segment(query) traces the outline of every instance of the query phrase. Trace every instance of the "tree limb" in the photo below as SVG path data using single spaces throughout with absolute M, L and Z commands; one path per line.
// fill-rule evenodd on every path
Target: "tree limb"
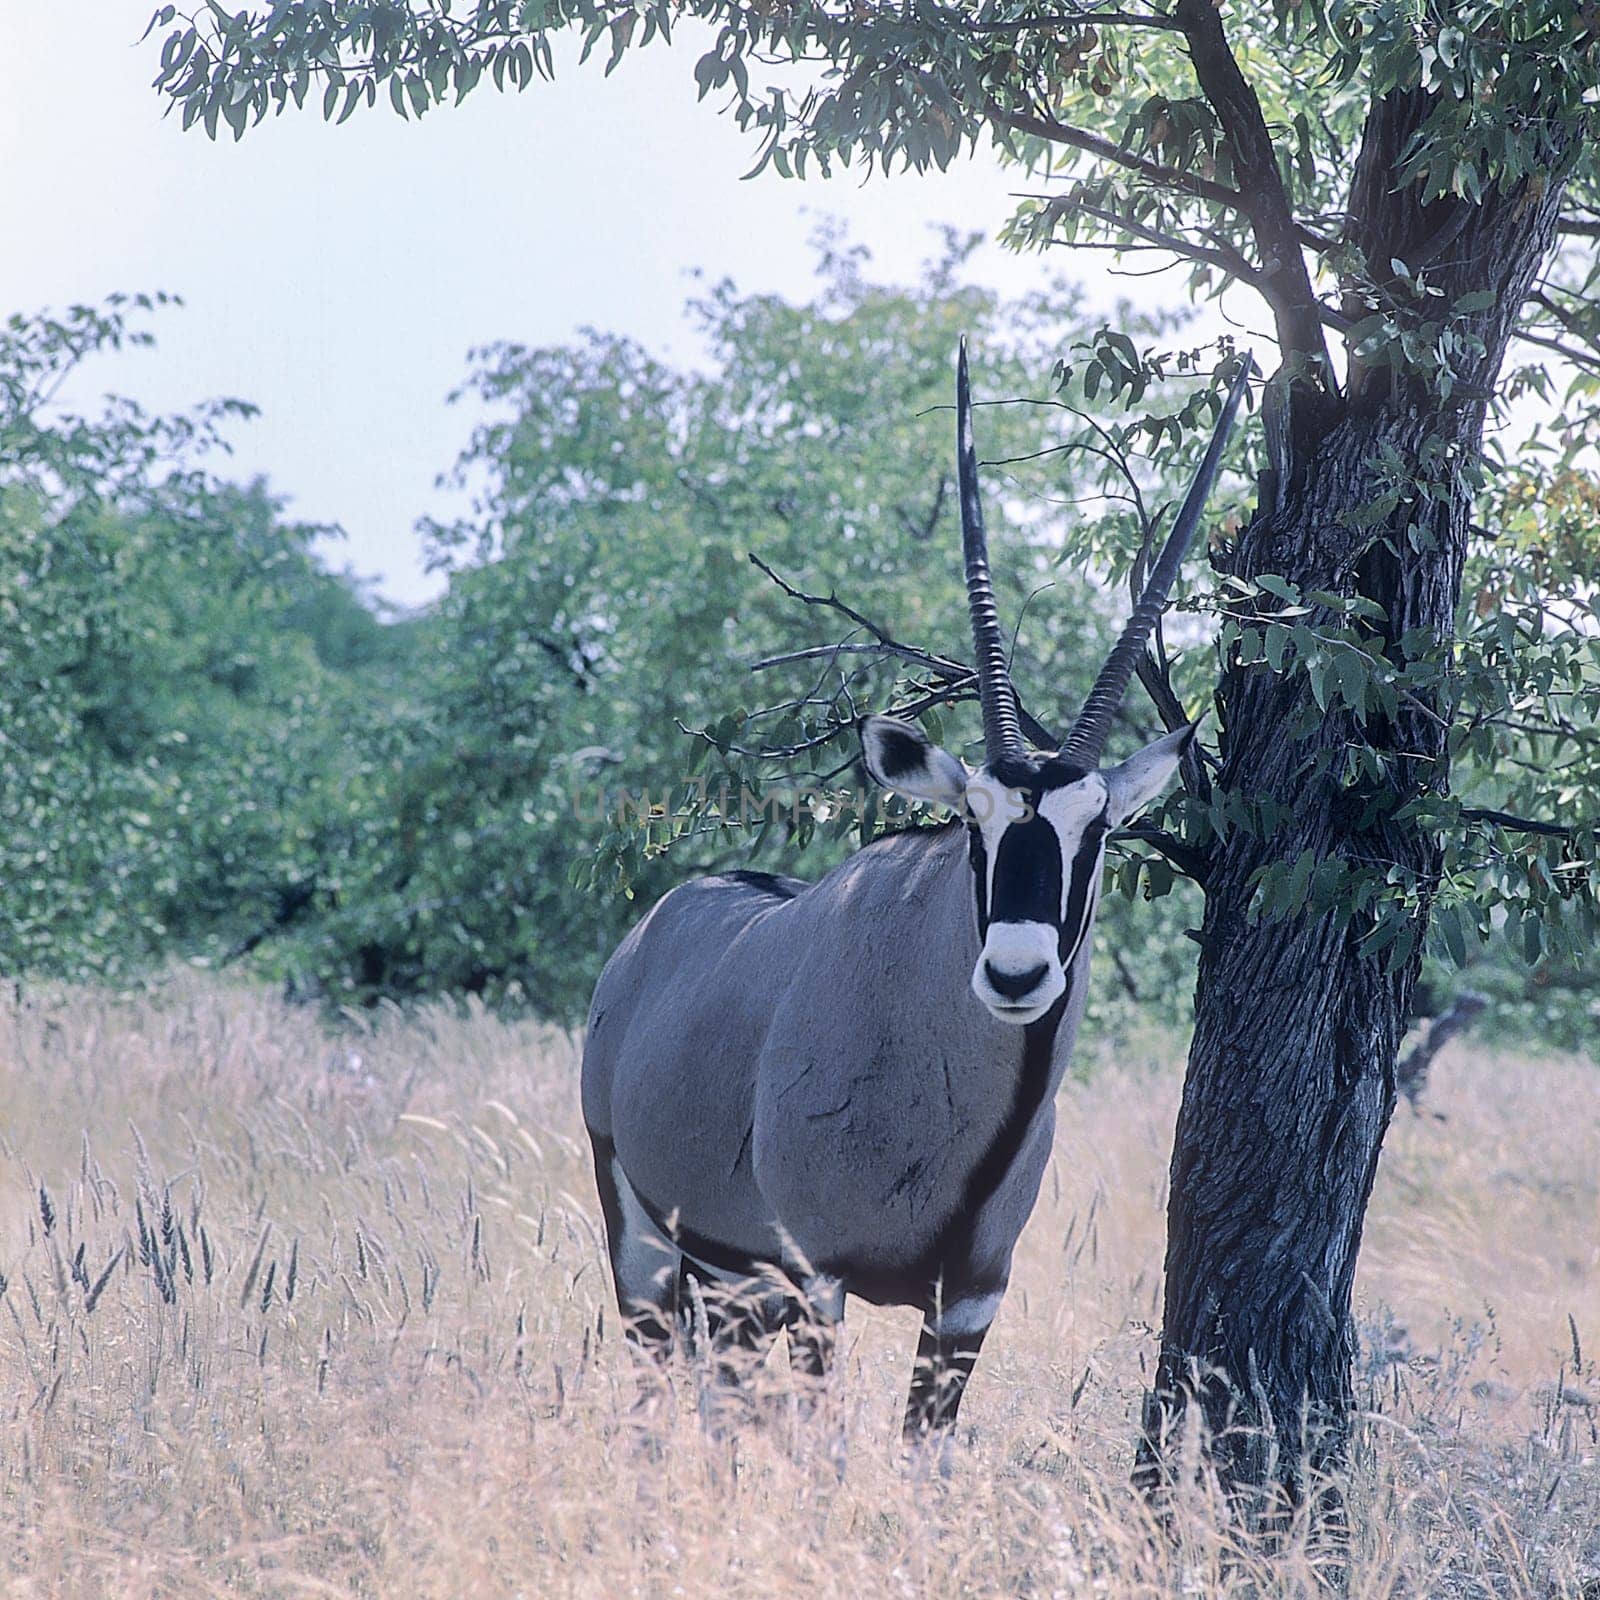
M 989 23 L 967 22 L 948 12 L 944 14 L 943 25 L 951 31 L 971 35 L 986 35 L 1020 33 L 1034 28 L 1045 28 L 1103 26 L 1142 28 L 1161 31 L 1181 31 L 1179 24 L 1170 17 L 1157 14 L 1144 14 L 1115 10 L 1085 10 L 1076 12 L 1056 13 L 1010 21 Z
M 1582 320 L 1552 298 L 1548 293 L 1536 288 L 1527 295 L 1527 302 L 1536 305 L 1554 319 L 1564 332 L 1587 348 L 1590 353 L 1590 359 L 1600 359 L 1600 336 L 1584 326 Z
M 914 518 L 910 510 L 903 506 L 897 506 L 896 511 L 906 532 L 918 542 L 926 542 L 932 537 L 946 501 L 949 487 L 948 474 L 941 473 L 937 485 L 934 501 L 926 516 L 920 519 Z
M 1248 211 L 1246 199 L 1240 192 L 1218 183 L 1142 157 L 1103 137 L 1063 124 L 1051 117 L 1031 112 L 1008 110 L 991 98 L 986 102 L 985 111 L 995 121 L 1017 132 L 1080 149 L 1100 159 L 1136 173 L 1153 184 L 1239 211 Z
M 278 903 L 270 920 L 235 943 L 217 961 L 218 968 L 228 966 L 254 951 L 257 947 L 292 923 L 313 902 L 318 886 L 315 876 L 284 886 L 277 891 Z
M 1129 998 L 1136 1004 L 1142 1003 L 1142 997 L 1131 967 L 1115 940 L 1106 940 L 1105 944 L 1119 979 Z
M 1268 275 L 1250 264 L 1242 254 L 1226 244 L 1200 245 L 1166 233 L 1139 221 L 1102 210 L 1083 201 L 1070 201 L 1079 209 L 1099 220 L 1118 227 L 1160 248 L 1167 249 L 1180 256 L 1210 265 L 1254 289 L 1276 310 L 1281 298 L 1278 288 Z M 1351 320 L 1312 296 L 1319 321 L 1339 332 L 1349 331 Z
M 1070 207 L 1182 257 L 1211 266 L 1249 285 L 1270 299 L 1271 287 L 1260 272 L 1250 264 L 1242 254 L 1228 246 L 1201 245 L 1152 227 L 1145 223 L 1107 211 L 1081 200 L 1064 198 L 1059 203 L 1063 209 Z
M 1521 818 L 1505 812 L 1488 808 L 1462 808 L 1459 814 L 1462 818 L 1489 823 L 1497 827 L 1512 831 L 1567 838 L 1574 835 L 1575 830 L 1570 827 L 1541 820 Z
M 547 656 L 559 664 L 572 680 L 575 687 L 581 692 L 588 693 L 593 685 L 587 671 L 575 663 L 584 660 L 576 642 L 568 650 L 554 639 L 541 635 L 531 635 L 532 642 L 545 652 Z
M 1487 996 L 1468 990 L 1460 993 L 1448 1008 L 1431 1022 L 1419 1041 L 1399 1062 L 1396 1069 L 1396 1087 L 1415 1108 L 1425 1084 L 1429 1067 L 1440 1050 L 1455 1037 L 1466 1030 L 1488 1006 Z
M 1299 241 L 1296 221 L 1282 183 L 1277 154 L 1256 94 L 1245 79 L 1227 41 L 1220 11 L 1211 0 L 1178 0 L 1172 15 L 1182 24 L 1198 84 L 1219 119 L 1232 152 L 1242 207 L 1250 217 L 1265 279 L 1273 286 L 1268 299 L 1274 311 L 1279 345 L 1285 357 L 1298 353 L 1310 359 L 1321 373 L 1331 373 L 1323 332 L 1323 309 L 1314 292 Z
M 1535 333 L 1523 327 L 1512 329 L 1512 337 L 1524 342 L 1550 349 L 1579 367 L 1593 374 L 1600 375 L 1600 353 L 1583 351 L 1552 337 Z

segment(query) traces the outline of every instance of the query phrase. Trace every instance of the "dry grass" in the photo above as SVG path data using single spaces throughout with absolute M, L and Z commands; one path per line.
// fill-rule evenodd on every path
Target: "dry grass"
M 1068 1089 L 1056 1160 L 968 1406 L 952 1479 L 936 1487 L 899 1468 L 890 1449 L 915 1332 L 907 1317 L 852 1310 L 842 1386 L 850 1458 L 839 1480 L 818 1440 L 792 1441 L 786 1412 L 722 1445 L 707 1439 L 688 1403 L 668 1412 L 652 1449 L 630 1417 L 632 1386 L 603 1275 L 570 1040 L 547 1030 L 440 1012 L 336 1039 L 261 993 L 184 981 L 140 1002 L 79 991 L 0 1009 L 0 1460 L 2 1584 L 12 1594 L 765 1595 L 1309 1595 L 1330 1579 L 1313 1552 L 1238 1553 L 1202 1502 L 1185 1509 L 1177 1542 L 1154 1540 L 1126 1481 L 1132 1426 L 1158 1308 L 1164 1164 L 1177 1093 L 1175 1057 L 1098 1061 L 1089 1084 Z M 1439 1064 L 1428 1115 L 1399 1114 L 1375 1199 L 1360 1293 L 1368 1339 L 1362 1390 L 1371 1407 L 1351 1485 L 1354 1542 L 1345 1585 L 1352 1595 L 1581 1595 L 1600 1558 L 1600 1486 L 1587 1350 L 1575 1361 L 1568 1318 L 1600 1347 L 1600 1073 L 1572 1061 L 1515 1061 L 1464 1052 Z

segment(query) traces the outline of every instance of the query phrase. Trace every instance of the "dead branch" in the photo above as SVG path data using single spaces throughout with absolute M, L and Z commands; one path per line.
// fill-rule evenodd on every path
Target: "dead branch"
M 914 716 L 935 705 L 975 698 L 975 670 L 962 663 L 906 645 L 892 636 L 885 628 L 840 599 L 835 591 L 825 595 L 812 594 L 795 587 L 753 552 L 747 558 L 787 596 L 806 605 L 835 611 L 872 637 L 872 645 L 847 642 L 818 649 L 818 654 L 843 653 L 869 654 L 876 650 L 885 656 L 913 663 L 939 680 L 944 692 L 929 691 L 909 705 L 897 708 L 896 715 Z M 1021 703 L 1019 696 L 1017 709 L 1023 730 L 1039 749 L 1055 749 L 1058 741 Z M 775 758 L 813 748 L 834 735 L 830 733 L 790 751 L 768 752 Z M 752 671 L 780 663 L 784 657 L 776 657 L 756 664 Z
M 1396 1087 L 1415 1109 L 1426 1085 L 1427 1077 L 1433 1059 L 1453 1039 L 1468 1029 L 1488 1006 L 1488 998 L 1480 993 L 1468 990 L 1460 993 L 1446 1010 L 1430 1022 L 1418 1041 L 1399 1062 L 1396 1069 Z

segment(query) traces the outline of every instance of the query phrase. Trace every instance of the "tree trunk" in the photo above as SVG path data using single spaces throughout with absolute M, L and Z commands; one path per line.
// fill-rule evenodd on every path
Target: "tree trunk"
M 1306 673 L 1241 662 L 1226 661 L 1219 690 L 1223 797 L 1277 803 L 1282 821 L 1232 824 L 1210 858 L 1194 1036 L 1172 1160 L 1163 1337 L 1156 1379 L 1146 1401 L 1135 1477 L 1154 1490 L 1174 1471 L 1174 1444 L 1197 1407 L 1219 1477 L 1260 1515 L 1320 1494 L 1344 1461 L 1352 1410 L 1352 1285 L 1366 1208 L 1395 1100 L 1395 1063 L 1410 1006 L 1441 849 L 1434 835 L 1395 814 L 1407 800 L 1448 787 L 1446 689 L 1405 698 L 1393 720 L 1316 707 Z M 1451 301 L 1473 290 L 1492 290 L 1496 302 L 1471 320 L 1486 349 L 1445 400 L 1422 378 L 1352 364 L 1347 394 L 1292 410 L 1289 449 L 1248 528 L 1219 564 L 1243 578 L 1276 573 L 1303 588 L 1375 600 L 1387 621 L 1373 626 L 1373 645 L 1399 664 L 1406 635 L 1448 643 L 1454 631 L 1485 407 L 1519 307 L 1552 242 L 1561 183 L 1554 177 L 1470 207 L 1458 200 L 1409 209 L 1392 178 L 1393 158 L 1428 107 L 1420 96 L 1393 96 L 1374 105 L 1352 192 L 1353 233 L 1370 263 L 1419 258 L 1443 235 L 1447 260 L 1427 270 Z M 1308 907 L 1271 920 L 1251 914 L 1258 871 L 1309 853 L 1353 872 L 1397 870 L 1416 891 L 1408 954 L 1361 955 L 1370 917 Z M 1379 453 L 1433 485 L 1374 521 L 1350 515 L 1380 496 Z M 1351 745 L 1376 752 L 1384 777 L 1352 780 L 1345 759 Z M 1313 612 L 1314 629 L 1334 620 Z

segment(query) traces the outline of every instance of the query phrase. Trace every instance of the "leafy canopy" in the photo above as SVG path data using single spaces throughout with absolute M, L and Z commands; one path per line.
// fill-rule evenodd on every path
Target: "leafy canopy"
M 252 408 L 228 401 L 179 417 L 151 417 L 129 402 L 111 400 L 99 414 L 80 414 L 53 401 L 89 354 L 147 340 L 142 317 L 157 302 L 140 296 L 54 316 L 12 317 L 0 332 L 0 971 L 124 977 L 175 951 L 224 951 L 295 899 L 336 854 L 331 841 L 356 826 L 363 799 L 363 759 L 343 728 L 388 716 L 383 686 L 400 636 L 383 628 L 353 584 L 324 570 L 311 547 L 326 530 L 288 521 L 264 486 L 220 483 L 205 467 L 222 425 Z
M 752 142 L 754 170 L 801 177 L 847 168 L 939 168 L 988 140 L 1034 179 L 1006 230 L 1014 245 L 1113 248 L 1185 270 L 1192 294 L 1254 294 L 1270 315 L 1282 365 L 1266 396 L 1265 488 L 1279 494 L 1301 448 L 1357 405 L 1435 410 L 1440 424 L 1380 450 L 1344 521 L 1405 557 L 1426 553 L 1429 519 L 1464 495 L 1480 498 L 1454 640 L 1389 630 L 1360 591 L 1259 565 L 1230 573 L 1207 600 L 1226 662 L 1283 676 L 1302 724 L 1348 716 L 1358 736 L 1317 756 L 1356 810 L 1381 794 L 1446 841 L 1441 867 L 1422 874 L 1300 848 L 1258 871 L 1258 915 L 1334 905 L 1361 922 L 1364 947 L 1396 968 L 1409 961 L 1429 922 L 1438 951 L 1460 961 L 1495 928 L 1552 971 L 1593 938 L 1600 680 L 1585 522 L 1600 379 L 1599 161 L 1584 109 L 1600 82 L 1600 21 L 1586 0 L 1279 0 L 1255 9 L 1188 0 L 1120 6 L 989 0 L 972 7 L 845 0 L 319 0 L 230 10 L 214 1 L 190 19 L 165 6 L 151 20 L 161 46 L 156 85 L 190 124 L 235 132 L 309 99 L 334 121 L 381 102 L 408 118 L 492 84 L 520 90 L 554 72 L 563 35 L 615 68 L 631 48 L 687 41 L 699 94 L 718 96 Z M 1114 445 L 1184 450 L 1210 413 L 1202 395 L 1171 404 L 1172 362 L 1122 331 L 1103 333 L 1057 363 L 1064 394 L 1122 408 Z M 1180 809 L 1181 842 L 1200 848 L 1234 833 L 1269 839 L 1284 827 L 1282 800 L 1201 784 Z M 1492 216 L 1540 229 L 1553 195 L 1557 245 L 1531 284 L 1508 295 L 1487 277 L 1479 239 Z M 1526 448 L 1451 434 L 1450 407 L 1514 404 L 1531 396 L 1557 405 Z M 1450 729 L 1439 765 L 1420 790 L 1402 774 L 1410 758 L 1359 733 L 1424 713 Z M 717 729 L 727 756 L 738 716 Z
M 856 713 L 893 704 L 956 702 L 947 736 L 956 744 L 977 731 L 969 677 L 927 685 L 923 662 L 959 656 L 968 634 L 955 495 L 949 356 L 960 328 L 983 341 L 985 399 L 1023 392 L 1062 327 L 1082 326 L 1074 297 L 1059 292 L 1012 304 L 958 282 L 963 243 L 916 289 L 871 282 L 860 253 L 825 239 L 820 295 L 803 305 L 714 283 L 689 308 L 711 362 L 706 372 L 669 366 L 629 340 L 596 332 L 560 348 L 497 345 L 476 354 L 464 396 L 487 412 L 457 470 L 477 495 L 472 515 L 426 532 L 450 585 L 430 624 L 437 646 L 426 668 L 426 717 L 390 801 L 401 827 L 368 860 L 366 887 L 296 951 L 348 995 L 470 989 L 529 1001 L 547 1014 L 580 1017 L 599 967 L 643 905 L 693 872 L 754 865 L 818 874 L 884 821 L 854 772 Z M 1035 712 L 1059 725 L 1089 684 L 1119 605 L 1055 564 L 1083 496 L 1099 507 L 1099 460 L 1066 448 L 1070 412 L 1050 402 L 983 408 L 984 455 L 994 461 L 991 504 L 997 583 L 1010 612 L 1029 612 L 1017 672 Z M 872 634 L 827 606 L 797 604 L 751 556 L 784 581 L 840 597 L 922 653 L 912 661 L 876 650 Z M 827 814 L 795 803 L 801 783 L 832 806 Z
M 1119 7 L 991 0 L 974 7 L 839 0 L 324 0 L 229 9 L 213 0 L 190 20 L 164 5 L 151 20 L 162 42 L 156 84 L 190 124 L 235 132 L 309 98 L 335 121 L 381 101 L 405 117 L 463 98 L 484 82 L 519 90 L 556 70 L 555 42 L 567 33 L 616 67 L 628 50 L 689 36 L 699 94 L 717 94 L 754 142 L 755 168 L 802 176 L 846 166 L 940 168 L 986 139 L 1051 183 L 1047 194 L 1022 203 L 1012 226 L 1016 240 L 1102 242 L 1177 253 L 1203 290 L 1234 281 L 1258 291 L 1272 308 L 1286 353 L 1321 360 L 1325 326 L 1362 358 L 1452 368 L 1467 352 L 1447 304 L 1413 327 L 1402 303 L 1428 261 L 1374 253 L 1386 238 L 1347 224 L 1350 187 L 1372 108 L 1388 98 L 1416 95 L 1425 103 L 1392 167 L 1413 208 L 1512 188 L 1563 166 L 1567 223 L 1592 235 L 1600 216 L 1593 145 L 1569 139 L 1600 76 L 1600 23 L 1580 0 L 1491 0 L 1447 5 L 1419 0 L 1285 0 L 1223 12 L 1206 0 Z M 1561 311 L 1533 303 L 1520 310 L 1529 332 L 1566 339 Z

